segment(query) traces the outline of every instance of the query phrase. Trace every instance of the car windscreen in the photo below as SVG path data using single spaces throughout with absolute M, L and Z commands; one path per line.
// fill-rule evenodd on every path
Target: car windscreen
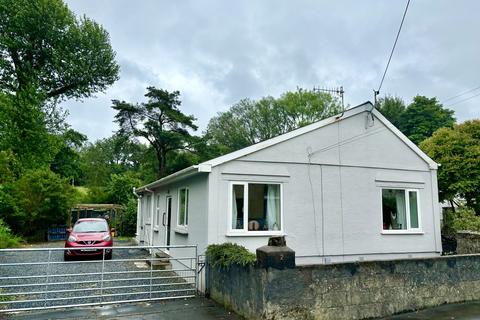
M 81 233 L 107 232 L 108 230 L 108 226 L 106 222 L 104 221 L 78 221 L 75 225 L 73 229 L 74 232 Z

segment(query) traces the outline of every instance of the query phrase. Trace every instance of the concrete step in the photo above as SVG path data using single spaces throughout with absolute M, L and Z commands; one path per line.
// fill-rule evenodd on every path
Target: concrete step
M 169 262 L 158 260 L 153 259 L 149 259 L 145 262 L 149 265 L 148 266 L 155 270 L 171 270 L 172 268 L 171 263 Z
M 153 269 L 158 270 L 168 270 L 172 269 L 170 261 L 170 256 L 164 252 L 160 251 L 154 252 L 153 259 L 150 259 L 150 258 L 146 261 L 148 265 L 153 267 Z

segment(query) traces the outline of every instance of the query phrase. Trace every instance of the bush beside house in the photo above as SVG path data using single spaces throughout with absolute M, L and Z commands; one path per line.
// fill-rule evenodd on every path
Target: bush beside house
M 8 226 L 0 219 L 0 249 L 16 247 L 19 246 L 22 240 L 21 237 L 14 235 Z

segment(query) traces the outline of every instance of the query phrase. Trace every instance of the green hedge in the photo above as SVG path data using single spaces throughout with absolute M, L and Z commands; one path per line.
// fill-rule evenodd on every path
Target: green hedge
M 0 219 L 0 249 L 6 248 L 10 248 L 19 246 L 22 240 L 20 237 L 13 235 L 9 227 Z
M 256 261 L 256 255 L 247 250 L 245 247 L 236 244 L 230 243 L 225 243 L 223 244 L 215 244 L 209 245 L 206 252 L 206 256 L 208 263 L 212 265 L 213 267 L 228 268 L 233 265 L 238 265 L 242 266 L 253 265 Z

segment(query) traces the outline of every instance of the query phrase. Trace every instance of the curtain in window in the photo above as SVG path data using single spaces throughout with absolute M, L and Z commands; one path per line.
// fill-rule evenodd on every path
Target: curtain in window
M 267 190 L 267 219 L 268 230 L 280 230 L 280 190 L 279 185 L 268 185 Z
M 406 221 L 406 211 L 405 196 L 405 192 L 402 190 L 395 192 L 396 201 L 397 213 L 396 221 L 397 223 L 397 229 L 405 229 L 407 228 Z
M 232 195 L 232 229 L 237 229 L 237 218 L 238 214 L 236 200 L 235 186 L 233 186 L 232 189 L 233 194 Z

